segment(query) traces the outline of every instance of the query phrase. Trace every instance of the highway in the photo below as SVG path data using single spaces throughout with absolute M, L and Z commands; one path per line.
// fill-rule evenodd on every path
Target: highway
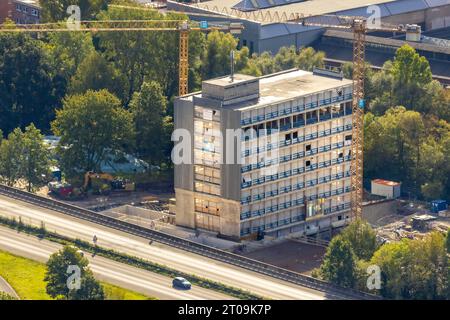
M 149 246 L 148 240 L 116 230 L 85 221 L 66 215 L 17 200 L 6 197 L 0 195 L 0 215 L 10 217 L 21 218 L 24 223 L 32 224 L 39 226 L 44 221 L 46 229 L 70 237 L 91 241 L 95 234 L 98 239 L 98 245 L 164 265 L 186 273 L 193 274 L 229 285 L 247 290 L 267 298 L 276 299 L 318 300 L 325 299 L 340 299 L 344 297 L 330 293 L 326 293 L 303 287 L 227 264 L 161 244 L 155 242 Z
M 158 274 L 100 257 L 94 257 L 90 254 L 86 252 L 85 256 L 89 261 L 89 265 L 94 274 L 97 279 L 131 290 L 144 294 L 150 297 L 155 297 L 159 299 L 182 300 L 198 300 L 217 299 L 219 300 L 232 299 L 232 297 L 210 290 L 195 286 L 190 290 L 178 290 L 172 287 L 171 280 L 173 279 Z M 51 254 L 59 250 L 63 246 L 46 240 L 40 240 L 35 237 L 27 235 L 5 227 L 0 227 L 0 249 L 21 256 L 37 261 L 45 263 Z

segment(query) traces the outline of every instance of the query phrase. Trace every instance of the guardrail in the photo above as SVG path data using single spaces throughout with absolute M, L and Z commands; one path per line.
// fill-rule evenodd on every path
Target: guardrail
M 351 289 L 344 288 L 307 276 L 285 269 L 222 250 L 171 235 L 158 231 L 146 228 L 106 216 L 100 213 L 89 210 L 59 201 L 47 198 L 14 188 L 0 184 L 0 194 L 45 208 L 108 227 L 164 244 L 176 248 L 240 267 L 255 272 L 329 294 L 331 298 L 340 299 L 379 299 L 381 297 Z

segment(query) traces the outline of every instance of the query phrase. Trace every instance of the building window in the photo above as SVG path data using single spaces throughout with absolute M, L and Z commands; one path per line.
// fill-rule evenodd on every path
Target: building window
M 198 212 L 215 215 L 219 215 L 220 209 L 219 210 L 219 205 L 217 202 L 195 198 L 195 211 Z
M 308 151 L 312 150 L 311 149 L 311 144 L 309 144 L 305 146 L 305 150 Z
M 298 132 L 293 132 L 293 139 L 297 139 L 298 137 Z

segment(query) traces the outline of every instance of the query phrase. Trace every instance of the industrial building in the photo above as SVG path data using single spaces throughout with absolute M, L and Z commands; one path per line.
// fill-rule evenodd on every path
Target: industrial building
M 0 3 L 0 23 L 3 23 L 7 18 L 11 20 L 17 24 L 35 24 L 40 22 L 40 17 L 41 9 L 38 0 L 2 0 Z
M 311 72 L 295 69 L 257 78 L 240 74 L 204 81 L 201 92 L 189 94 L 176 99 L 174 109 L 175 129 L 183 129 L 193 135 L 187 153 L 191 161 L 175 165 L 176 225 L 215 232 L 219 236 L 237 240 L 264 236 L 279 237 L 292 233 L 303 234 L 313 234 L 332 227 L 342 226 L 349 217 L 350 203 L 350 170 L 352 134 L 352 81 L 345 79 L 339 74 L 323 70 Z M 239 134 L 230 135 L 230 128 L 234 132 Z
M 203 1 L 194 5 L 189 5 L 168 0 L 167 9 L 195 13 L 189 17 L 194 20 L 200 20 L 221 21 L 218 17 L 199 16 L 198 14 L 205 14 L 229 11 L 235 9 L 245 12 L 251 12 L 257 10 L 264 16 L 286 13 L 287 15 L 296 14 L 305 17 L 318 17 L 338 15 L 347 16 L 359 16 L 370 17 L 373 12 L 368 8 L 372 5 L 378 5 L 383 22 L 394 24 L 417 24 L 421 26 L 423 31 L 450 27 L 450 0 L 376 0 L 369 2 L 365 0 L 352 0 L 333 2 L 326 0 L 289 1 L 281 0 L 215 0 Z M 294 45 L 298 48 L 312 45 L 315 41 L 319 40 L 325 31 L 323 27 L 304 26 L 297 24 L 278 23 L 269 21 L 263 22 L 257 22 L 250 19 L 234 19 L 222 12 L 223 19 L 242 22 L 245 27 L 239 41 L 239 46 L 247 46 L 251 53 L 261 53 L 265 51 L 276 53 L 281 47 Z

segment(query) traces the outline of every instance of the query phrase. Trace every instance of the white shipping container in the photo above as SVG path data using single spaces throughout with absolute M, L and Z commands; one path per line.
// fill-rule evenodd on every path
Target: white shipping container
M 396 198 L 400 197 L 401 191 L 401 183 L 397 182 L 380 179 L 375 179 L 371 181 L 371 193 L 375 195 L 383 196 L 387 198 Z

